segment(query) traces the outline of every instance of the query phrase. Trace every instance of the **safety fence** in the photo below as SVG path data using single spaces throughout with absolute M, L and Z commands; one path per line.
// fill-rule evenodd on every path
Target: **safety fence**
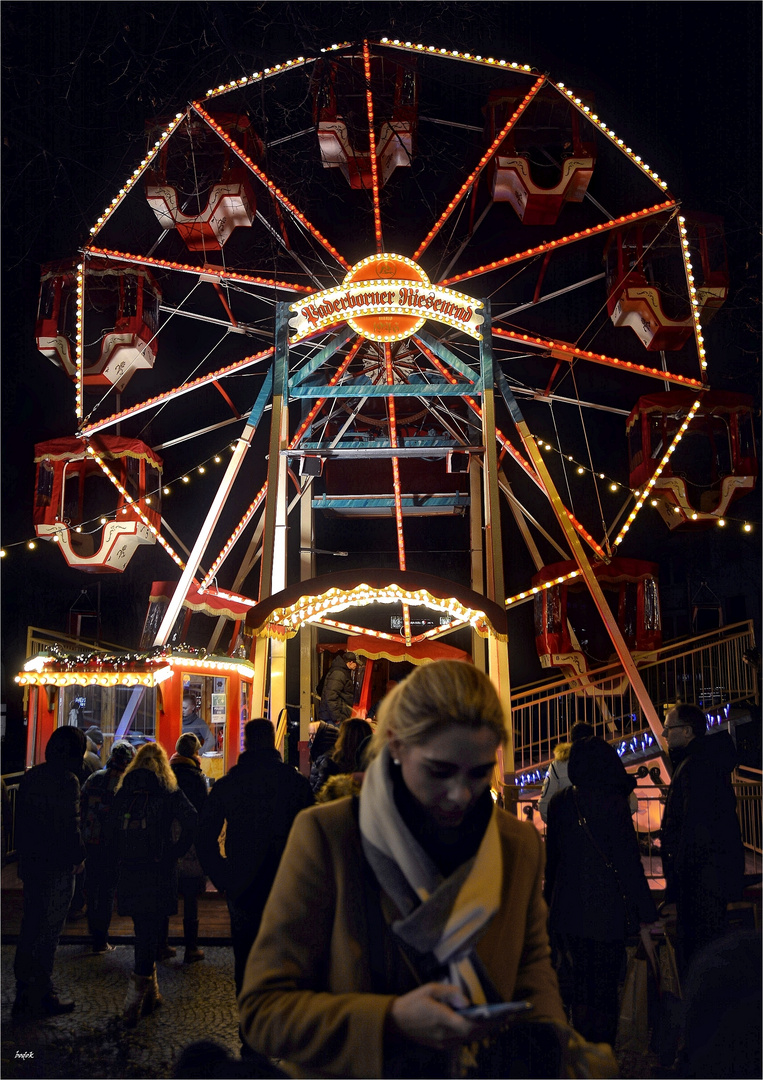
M 749 877 L 763 874 L 763 852 L 761 848 L 762 795 L 761 770 L 743 768 L 733 775 L 733 786 L 737 801 L 737 811 L 745 854 L 745 876 Z M 638 806 L 633 819 L 646 876 L 655 884 L 663 880 L 660 840 L 660 829 L 668 788 L 664 783 L 638 785 L 636 792 Z M 518 815 L 534 824 L 545 838 L 546 827 L 537 808 L 541 790 L 541 785 L 528 785 L 521 790 Z
M 592 724 L 597 734 L 633 752 L 645 751 L 654 744 L 654 738 L 631 685 L 618 662 L 580 675 L 518 688 L 512 691 L 515 772 L 524 774 L 526 780 L 541 780 L 557 743 L 568 740 L 572 725 L 581 720 Z M 746 621 L 663 646 L 638 665 L 640 675 L 661 719 L 663 708 L 678 701 L 694 702 L 704 709 L 711 724 L 725 722 L 733 704 L 757 699 L 756 668 L 746 661 L 755 645 L 752 621 Z

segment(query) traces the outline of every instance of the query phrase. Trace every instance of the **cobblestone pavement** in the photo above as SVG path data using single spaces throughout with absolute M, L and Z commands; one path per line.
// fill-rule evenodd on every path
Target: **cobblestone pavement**
M 122 945 L 104 956 L 92 956 L 88 943 L 58 945 L 54 977 L 59 991 L 75 999 L 78 1007 L 69 1015 L 23 1024 L 9 1018 L 15 990 L 12 968 L 15 946 L 2 945 L 2 1075 L 4 1080 L 30 1078 L 54 1080 L 61 1078 L 113 1078 L 119 1080 L 161 1080 L 172 1077 L 175 1063 L 184 1046 L 201 1039 L 212 1039 L 235 1057 L 239 1055 L 238 1023 L 233 980 L 233 955 L 231 947 L 205 947 L 205 961 L 186 966 L 182 964 L 182 947 L 176 959 L 158 965 L 159 986 L 166 1003 L 153 1016 L 142 1018 L 136 1029 L 126 1030 L 119 1020 L 133 959 L 133 946 Z M 621 1078 L 670 1077 L 670 1070 L 662 1071 L 646 1046 L 642 1053 L 617 1054 Z
M 118 946 L 113 952 L 100 956 L 91 955 L 89 944 L 61 945 L 57 949 L 54 977 L 58 990 L 77 1001 L 77 1008 L 69 1015 L 22 1024 L 9 1017 L 16 988 L 13 977 L 14 946 L 2 945 L 2 1074 L 4 1078 L 140 1078 L 171 1078 L 176 1058 L 186 1045 L 200 1039 L 212 1039 L 237 1057 L 239 1049 L 237 1012 L 233 976 L 233 955 L 231 947 L 205 947 L 205 960 L 187 966 L 182 963 L 182 947 L 175 959 L 158 965 L 159 986 L 166 1003 L 152 1016 L 143 1018 L 134 1030 L 126 1030 L 117 1019 L 122 1008 L 134 954 L 131 946 Z

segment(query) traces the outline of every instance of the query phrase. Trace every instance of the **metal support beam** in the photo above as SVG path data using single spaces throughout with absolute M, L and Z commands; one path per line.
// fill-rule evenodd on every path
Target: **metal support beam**
M 276 307 L 275 332 L 275 350 L 273 372 L 273 398 L 267 480 L 268 486 L 264 522 L 259 599 L 261 601 L 286 587 L 287 533 L 287 458 L 280 453 L 288 447 L 288 405 L 287 390 L 288 368 L 288 303 L 279 302 Z M 276 726 L 286 705 L 286 643 L 275 639 L 270 644 L 270 719 Z
M 312 689 L 316 684 L 315 643 L 316 633 L 312 623 L 304 623 L 299 631 L 300 667 L 300 690 L 299 694 L 300 716 L 300 730 L 299 741 L 305 744 L 309 739 L 309 725 L 313 715 L 312 704 Z M 314 515 L 309 490 L 312 478 L 306 478 L 306 483 L 300 503 L 300 580 L 304 582 L 315 576 L 314 532 Z
M 471 564 L 471 589 L 477 593 L 484 593 L 482 510 L 481 461 L 475 457 L 470 457 L 469 468 L 470 498 L 470 542 Z M 485 648 L 484 639 L 472 629 L 472 655 L 474 663 L 481 671 L 485 671 Z
M 565 507 L 558 493 L 539 448 L 526 423 L 504 376 L 498 368 L 496 374 L 497 384 L 521 438 L 528 456 L 541 479 L 552 507 L 574 557 L 611 639 L 616 652 L 659 747 L 663 745 L 662 724 L 607 601 Z
M 494 391 L 496 366 L 493 358 L 490 303 L 486 300 L 484 304 L 483 336 L 480 345 L 480 360 L 482 387 L 482 440 L 485 450 L 483 461 L 483 495 L 485 534 L 486 596 L 502 606 L 505 600 L 500 500 L 499 496 Z M 508 646 L 508 642 L 501 642 L 491 635 L 488 641 L 488 670 L 504 709 L 507 722 L 508 739 L 503 756 L 503 772 L 507 799 L 516 796 L 514 782 L 515 770 Z
M 273 373 L 271 368 L 266 377 L 228 465 L 224 476 L 198 535 L 180 580 L 170 601 L 154 641 L 155 647 L 166 644 L 193 580 L 213 531 L 247 452 L 272 389 Z

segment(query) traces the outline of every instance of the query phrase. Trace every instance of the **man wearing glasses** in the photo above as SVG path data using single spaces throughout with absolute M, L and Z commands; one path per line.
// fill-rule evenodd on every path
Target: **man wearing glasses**
M 666 882 L 665 905 L 676 905 L 678 943 L 677 957 L 681 974 L 685 972 L 694 952 L 725 933 L 727 903 L 740 898 L 743 883 L 744 857 L 731 774 L 736 764 L 736 748 L 727 731 L 708 735 L 705 713 L 695 705 L 679 704 L 668 712 L 663 730 L 674 771 L 663 815 L 661 836 L 663 865 Z

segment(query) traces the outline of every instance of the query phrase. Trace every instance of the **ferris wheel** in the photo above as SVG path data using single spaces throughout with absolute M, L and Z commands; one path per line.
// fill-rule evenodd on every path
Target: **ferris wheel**
M 610 125 L 606 103 L 515 61 L 384 38 L 336 45 L 223 84 L 173 116 L 148 119 L 146 151 L 109 201 L 76 258 L 43 269 L 36 343 L 72 383 L 71 436 L 37 445 L 36 532 L 57 542 L 70 565 L 92 572 L 122 571 L 139 546 L 158 545 L 183 571 L 173 599 L 154 622 L 152 644 L 167 641 L 184 600 L 211 611 L 236 606 L 283 664 L 284 642 L 306 626 L 367 635 L 408 645 L 466 628 L 489 641 L 498 673 L 512 607 L 535 600 L 541 662 L 581 676 L 586 652 L 566 627 L 567 592 L 579 588 L 610 600 L 605 627 L 630 677 L 637 678 L 633 655 L 660 642 L 655 568 L 628 545 L 638 515 L 651 513 L 659 529 L 722 523 L 731 503 L 753 487 L 756 471 L 749 399 L 712 390 L 703 329 L 727 297 L 728 279 L 721 221 L 685 211 L 664 181 Z M 369 518 L 394 523 L 395 565 L 381 572 L 371 551 L 358 571 L 316 576 L 316 516 L 329 515 L 334 540 Z M 415 519 L 435 536 L 448 517 L 463 523 L 463 553 L 444 580 L 411 569 L 406 533 Z M 523 583 L 511 578 L 512 549 L 522 544 L 536 572 Z M 399 630 L 382 630 L 370 613 L 378 602 L 399 611 Z M 172 523 L 185 501 L 195 512 L 185 536 Z M 436 623 L 419 632 L 421 609 L 437 613 Z

